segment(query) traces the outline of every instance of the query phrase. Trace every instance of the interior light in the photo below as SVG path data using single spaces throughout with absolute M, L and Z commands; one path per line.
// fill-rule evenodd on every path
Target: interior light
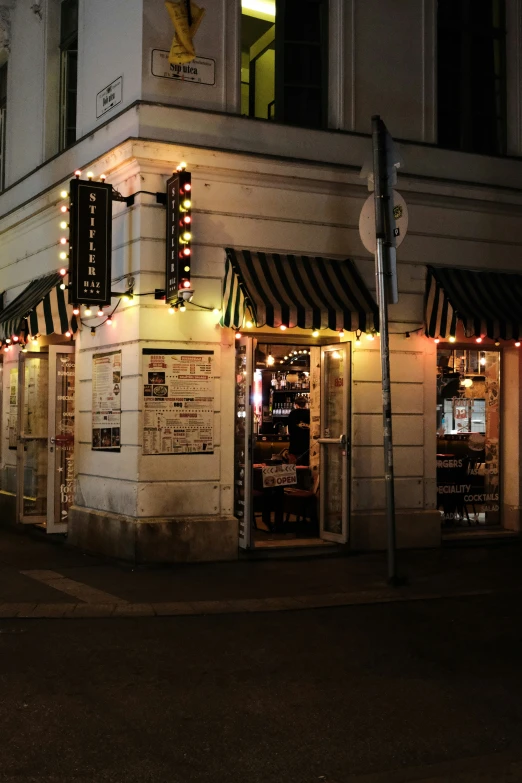
M 361 346 L 361 341 L 358 337 L 355 341 L 355 346 L 357 347 Z
M 473 380 L 470 378 L 465 378 L 462 383 L 462 384 L 465 388 L 469 388 L 473 386 Z
M 339 351 L 336 350 L 332 352 L 332 357 L 335 359 L 340 359 L 341 357 L 341 353 L 340 355 Z
M 66 190 L 62 190 L 60 194 L 60 197 L 63 199 L 67 198 L 69 194 L 68 193 Z
M 242 0 L 241 5 L 243 13 L 247 15 L 262 19 L 266 21 L 275 21 L 275 0 Z
M 284 363 L 283 360 L 280 360 L 279 363 L 282 364 Z
M 286 355 L 284 356 L 284 360 L 288 360 L 289 357 Z
M 485 357 L 481 357 L 480 359 L 480 363 L 483 367 L 486 363 L 486 359 Z
M 273 357 L 271 352 L 270 352 L 267 358 L 267 365 L 269 366 L 273 366 L 275 362 L 274 357 Z
M 371 332 L 367 332 L 369 333 L 366 333 L 366 339 L 370 341 L 372 341 L 374 340 L 374 336 Z M 438 343 L 438 340 L 437 341 Z

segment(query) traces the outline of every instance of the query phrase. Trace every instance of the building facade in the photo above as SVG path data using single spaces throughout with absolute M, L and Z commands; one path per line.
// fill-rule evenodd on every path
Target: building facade
M 208 3 L 194 39 L 196 60 L 176 67 L 167 62 L 174 33 L 164 0 L 13 0 L 0 3 L 3 81 L 0 219 L 0 287 L 4 292 L 1 454 L 3 518 L 67 534 L 72 544 L 121 558 L 146 562 L 235 559 L 242 550 L 305 545 L 313 551 L 336 544 L 351 550 L 384 548 L 386 540 L 379 343 L 373 256 L 361 243 L 358 218 L 369 193 L 365 172 L 371 163 L 370 118 L 380 113 L 398 144 L 403 161 L 397 186 L 407 205 L 410 226 L 398 250 L 399 302 L 390 308 L 392 394 L 398 545 L 440 547 L 443 534 L 520 531 L 521 453 L 518 273 L 522 270 L 522 130 L 521 57 L 522 5 L 519 0 L 495 1 L 473 16 L 469 2 L 363 0 L 252 1 L 218 0 Z M 112 208 L 112 302 L 100 315 L 72 314 L 60 277 L 65 196 L 76 169 L 107 180 L 122 198 Z M 182 160 L 192 175 L 192 298 L 174 311 L 156 293 L 165 288 L 166 208 L 159 195 Z M 304 396 L 310 411 L 309 454 L 290 476 L 288 489 L 271 488 L 267 468 L 288 464 L 288 415 L 296 396 Z M 179 410 L 195 425 L 180 424 Z

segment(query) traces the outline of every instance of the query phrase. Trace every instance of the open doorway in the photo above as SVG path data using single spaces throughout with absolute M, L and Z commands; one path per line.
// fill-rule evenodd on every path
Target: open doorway
M 240 521 L 240 547 L 251 548 L 322 545 L 326 542 L 346 543 L 348 532 L 349 490 L 349 401 L 350 343 L 325 346 L 298 342 L 272 343 L 241 336 L 236 352 L 235 491 L 235 512 Z

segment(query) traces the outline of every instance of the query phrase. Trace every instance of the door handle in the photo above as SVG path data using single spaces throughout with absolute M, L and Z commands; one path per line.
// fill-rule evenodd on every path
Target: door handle
M 51 437 L 50 436 L 49 441 L 51 444 L 55 444 L 56 440 L 55 442 L 55 437 Z
M 337 445 L 341 448 L 346 448 L 347 438 L 345 434 L 343 434 L 337 438 L 320 438 L 316 440 L 320 444 L 324 444 Z

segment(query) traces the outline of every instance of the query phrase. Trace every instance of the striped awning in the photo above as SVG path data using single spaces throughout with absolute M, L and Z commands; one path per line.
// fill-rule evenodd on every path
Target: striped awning
M 5 340 L 26 331 L 31 335 L 65 334 L 67 331 L 76 332 L 79 326 L 77 318 L 72 313 L 72 305 L 66 304 L 66 292 L 60 288 L 63 280 L 59 273 L 53 273 L 32 281 L 0 314 L 0 339 Z
M 451 268 L 440 268 L 428 267 L 427 277 L 425 317 L 427 335 L 434 338 L 456 336 L 457 322 L 462 321 L 465 334 L 469 337 L 487 336 L 492 339 L 518 339 L 522 334 L 522 275 L 492 272 L 482 272 Z
M 222 304 L 222 325 L 241 329 L 246 311 L 257 327 L 264 326 L 315 329 L 378 331 L 378 307 L 351 260 L 335 260 L 319 257 L 271 254 L 246 250 L 226 249 L 227 255 Z

